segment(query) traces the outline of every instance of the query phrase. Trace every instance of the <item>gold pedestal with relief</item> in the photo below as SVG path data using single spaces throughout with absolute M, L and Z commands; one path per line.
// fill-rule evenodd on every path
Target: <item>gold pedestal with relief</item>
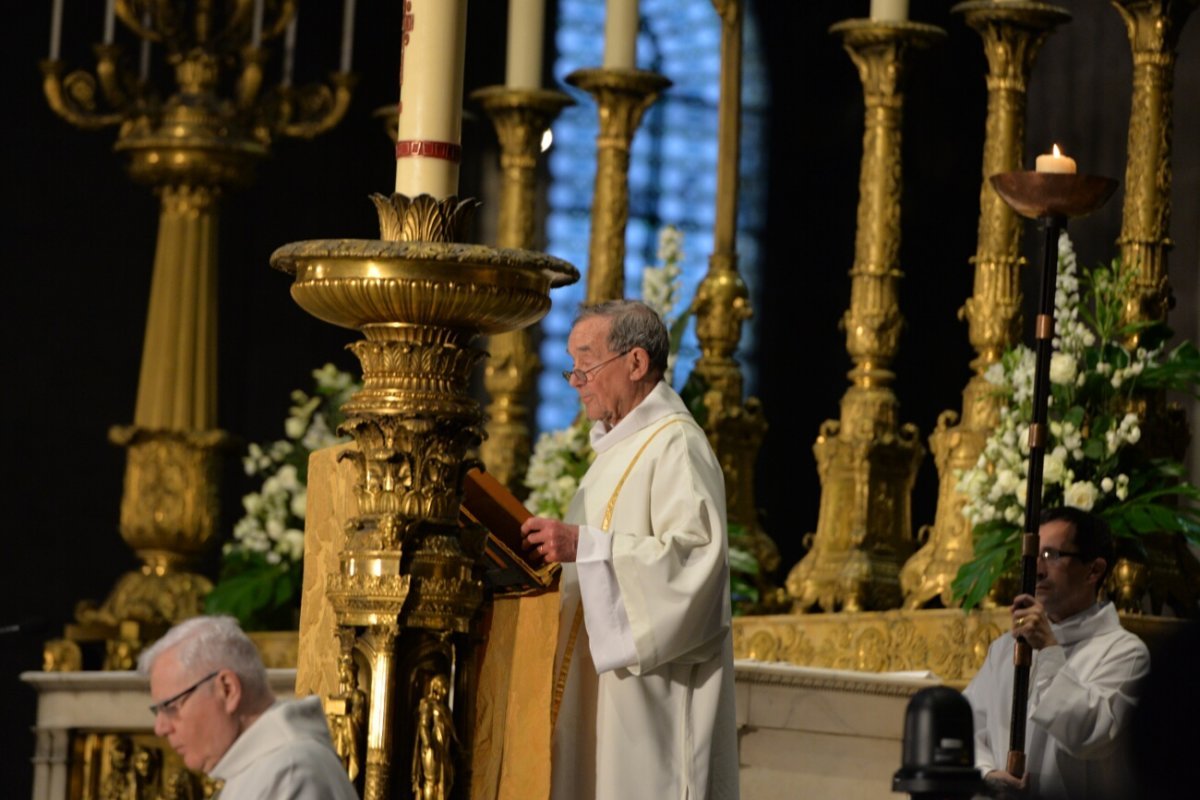
M 1168 271 L 1170 204 L 1172 173 L 1170 159 L 1173 129 L 1173 83 L 1179 37 L 1190 17 L 1200 5 L 1196 0 L 1113 0 L 1112 4 L 1124 22 L 1129 39 L 1133 65 L 1132 86 L 1121 231 L 1118 240 L 1121 269 L 1133 273 L 1133 288 L 1124 310 L 1124 323 L 1164 322 L 1173 303 Z M 1108 587 L 1116 600 L 1129 610 L 1140 610 L 1147 589 L 1152 613 L 1159 614 L 1168 603 L 1180 614 L 1194 616 L 1200 602 L 1200 564 L 1180 535 L 1145 536 L 1146 559 L 1120 558 Z M 1149 455 L 1183 460 L 1191 437 L 1184 409 L 1168 401 L 1162 392 L 1148 392 L 1135 399 L 1135 409 L 1144 421 L 1141 448 Z M 1139 335 L 1133 333 L 1128 344 L 1136 347 Z
M 236 0 L 223 4 L 182 4 L 144 0 L 117 0 L 112 9 L 125 29 L 165 53 L 174 84 L 164 99 L 152 84 L 145 54 L 140 76 L 128 71 L 120 44 L 97 44 L 95 73 L 69 69 L 58 59 L 41 62 L 44 94 L 51 109 L 73 126 L 88 130 L 118 125 L 116 151 L 129 155 L 131 177 L 154 188 L 161 204 L 147 324 L 133 425 L 113 428 L 109 438 L 129 451 L 119 520 L 121 535 L 143 561 L 141 569 L 125 574 L 101 606 L 82 602 L 65 638 L 46 644 L 46 669 L 81 669 L 80 642 L 105 642 L 105 669 L 131 669 L 140 650 L 175 622 L 201 612 L 211 581 L 191 570 L 195 559 L 209 550 L 216 536 L 218 458 L 227 436 L 217 428 L 217 205 L 223 191 L 250 182 L 256 162 L 268 154 L 271 141 L 279 136 L 311 138 L 337 125 L 349 106 L 354 76 L 336 72 L 327 85 L 265 87 L 263 77 L 267 42 L 281 38 L 297 7 L 291 1 L 271 5 L 257 37 L 251 35 L 254 0 Z
M 327 648 L 339 663 L 361 664 L 356 674 L 349 670 L 321 691 L 333 701 L 359 696 L 365 704 L 363 797 L 373 800 L 395 797 L 466 797 L 469 786 L 468 760 L 473 722 L 473 628 L 483 600 L 480 562 L 486 532 L 478 527 L 459 527 L 459 510 L 468 452 L 479 445 L 483 431 L 481 407 L 469 394 L 470 373 L 485 354 L 470 344 L 475 337 L 516 330 L 538 321 L 549 308 L 548 289 L 577 280 L 579 274 L 569 264 L 542 254 L 456 243 L 474 200 L 375 196 L 381 227 L 380 241 L 328 240 L 295 243 L 276 250 L 271 264 L 293 275 L 292 297 L 309 313 L 332 324 L 361 331 L 366 338 L 350 345 L 363 366 L 363 388 L 342 409 L 356 446 L 342 455 L 354 465 L 356 509 L 346 524 L 337 570 L 326 577 L 325 596 L 336 618 L 337 642 L 304 641 L 316 632 L 301 630 L 302 647 Z
M 586 91 L 597 100 L 599 119 L 599 131 L 597 137 L 597 163 L 592 208 L 588 262 L 586 304 L 591 305 L 624 297 L 625 236 L 629 209 L 628 174 L 632 140 L 644 113 L 672 83 L 666 78 L 653 72 L 616 69 L 582 69 L 567 75 L 567 82 Z
M 500 200 L 498 246 L 507 248 L 536 249 L 537 168 L 543 135 L 563 108 L 574 102 L 560 91 L 511 89 L 497 86 L 478 90 L 470 95 L 484 108 L 496 128 L 501 148 L 502 187 Z M 526 472 L 531 452 L 528 399 L 541 366 L 528 329 L 493 335 L 487 342 L 489 356 L 484 375 L 484 386 L 491 400 L 485 409 L 487 437 L 480 449 L 480 456 L 489 472 L 518 496 L 526 495 L 522 482 Z
M 865 126 L 850 307 L 843 319 L 849 353 L 855 365 L 849 374 L 852 385 L 841 401 L 841 419 L 824 422 L 814 447 L 822 488 L 817 528 L 808 553 L 791 571 L 785 585 L 796 613 L 819 609 L 852 611 L 895 608 L 901 601 L 898 573 L 912 549 L 910 495 L 923 450 L 915 426 L 898 422 L 898 402 L 890 386 L 895 375 L 887 368 L 896 353 L 902 320 L 898 302 L 900 225 L 902 77 L 910 50 L 929 46 L 945 36 L 938 27 L 912 22 L 892 23 L 855 19 L 834 24 L 830 31 L 841 37 L 864 85 Z
M 939 475 L 938 507 L 926 543 L 905 563 L 900 576 L 905 608 L 915 609 L 930 604 L 954 607 L 951 585 L 960 567 L 973 557 L 972 527 L 962 513 L 966 498 L 956 490 L 957 474 L 975 464 L 997 420 L 997 410 L 984 373 L 1005 351 L 1019 341 L 1022 321 L 1020 281 L 1022 221 L 997 194 L 988 177 L 1021 168 L 1024 137 L 1026 86 L 1041 45 L 1052 29 L 1071 18 L 1066 10 L 1040 2 L 998 2 L 994 0 L 973 0 L 953 7 L 981 37 L 988 64 L 988 108 L 985 130 L 977 248 L 971 260 L 974 265 L 974 291 L 959 314 L 968 321 L 969 339 L 977 354 L 970 365 L 973 372 L 962 394 L 962 417 L 953 411 L 943 411 L 929 441 Z

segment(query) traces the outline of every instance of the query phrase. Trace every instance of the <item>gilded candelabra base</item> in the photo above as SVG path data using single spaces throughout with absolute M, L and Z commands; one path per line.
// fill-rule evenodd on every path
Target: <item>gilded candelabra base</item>
M 503 333 L 535 323 L 549 309 L 549 288 L 578 278 L 572 266 L 543 254 L 457 243 L 474 201 L 394 195 L 374 198 L 380 218 L 382 240 L 324 240 L 289 244 L 272 255 L 272 265 L 293 275 L 292 296 L 308 313 L 333 324 L 362 331 L 366 339 L 350 345 L 363 367 L 363 388 L 343 406 L 344 429 L 356 442 L 338 456 L 353 467 L 353 507 L 348 512 L 336 570 L 325 576 L 324 597 L 304 597 L 327 606 L 331 613 L 302 612 L 301 648 L 316 647 L 326 663 L 359 662 L 361 673 L 330 684 L 327 677 L 298 674 L 298 684 L 314 687 L 334 705 L 351 694 L 364 698 L 366 726 L 351 749 L 365 753 L 364 797 L 374 800 L 408 792 L 395 786 L 411 765 L 412 794 L 433 797 L 465 796 L 473 717 L 473 625 L 483 601 L 481 567 L 485 530 L 458 523 L 468 454 L 481 443 L 483 416 L 470 391 L 470 375 L 484 353 L 470 344 L 477 336 Z M 354 728 L 343 713 L 330 727 Z
M 821 481 L 821 497 L 817 530 L 811 537 L 811 549 L 789 574 L 785 586 L 796 613 L 814 610 L 850 612 L 894 608 L 901 604 L 899 571 L 911 552 L 909 529 L 911 491 L 923 452 L 915 426 L 905 424 L 891 431 L 864 431 L 844 413 L 841 422 L 831 420 L 824 423 L 813 448 Z
M 564 93 L 553 90 L 521 90 L 495 86 L 478 90 L 470 96 L 484 108 L 496 128 L 501 148 L 502 181 L 499 220 L 498 246 L 507 248 L 537 249 L 537 168 L 543 136 L 562 109 L 574 102 Z M 484 375 L 484 387 L 492 401 L 486 407 L 485 439 L 480 449 L 480 457 L 489 472 L 520 497 L 526 493 L 522 482 L 527 470 L 532 448 L 531 441 L 529 398 L 541 366 L 528 329 L 492 335 L 487 342 L 488 360 Z
M 175 623 L 204 612 L 204 600 L 212 586 L 210 579 L 189 570 L 194 560 L 208 550 L 216 534 L 219 451 L 226 446 L 227 436 L 222 430 L 193 433 L 127 426 L 112 428 L 110 438 L 128 449 L 120 528 L 121 536 L 143 561 L 141 568 L 123 575 L 100 606 L 84 601 L 77 607 L 75 624 L 66 626 L 65 638 L 76 645 L 104 641 L 103 669 L 132 670 L 141 651 Z M 72 645 L 52 640 L 44 650 L 47 669 L 82 668 L 82 659 L 72 655 Z
M 587 275 L 586 303 L 590 305 L 624 297 L 625 237 L 629 205 L 628 174 L 632 141 L 644 113 L 672 83 L 664 76 L 645 71 L 609 69 L 582 69 L 567 75 L 567 82 L 589 93 L 597 100 L 599 118 L 599 132 L 597 136 L 597 165 L 593 199 Z

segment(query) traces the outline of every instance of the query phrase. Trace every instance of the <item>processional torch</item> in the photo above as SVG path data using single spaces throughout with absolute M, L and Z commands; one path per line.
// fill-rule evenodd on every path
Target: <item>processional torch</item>
M 1053 349 L 1055 296 L 1058 260 L 1058 241 L 1066 226 L 1068 218 L 1084 216 L 1100 208 L 1115 190 L 1117 182 L 1111 178 L 1076 174 L 1075 160 L 1062 156 L 1056 144 L 1053 154 L 1038 156 L 1036 171 L 1016 171 L 994 175 L 990 179 L 998 195 L 1021 216 L 1037 220 L 1044 233 L 1044 248 L 1038 313 L 1035 326 L 1035 368 L 1033 386 L 1033 417 L 1029 430 L 1029 459 L 1024 527 L 1021 543 L 1021 593 L 1032 595 L 1035 591 L 1043 478 L 1043 461 L 1048 435 L 1049 368 Z M 1009 774 L 1019 778 L 1025 773 L 1025 739 L 1029 678 L 1033 651 L 1024 637 L 1016 637 L 1014 651 L 1014 673 L 1009 752 L 1006 767 Z

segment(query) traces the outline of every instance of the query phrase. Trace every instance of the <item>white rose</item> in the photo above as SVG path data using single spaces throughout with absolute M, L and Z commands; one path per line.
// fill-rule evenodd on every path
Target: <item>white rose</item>
M 1064 475 L 1065 470 L 1064 455 L 1060 454 L 1056 451 L 1045 456 L 1043 462 L 1043 478 L 1045 482 L 1054 484 L 1061 483 Z
M 1100 486 L 1103 492 L 1108 493 L 1112 492 L 1115 485 L 1112 478 L 1105 476 L 1101 481 Z
M 1075 507 L 1085 511 L 1090 511 L 1094 505 L 1098 494 L 1096 487 L 1091 482 L 1085 481 L 1070 484 L 1064 494 L 1064 505 Z
M 1053 353 L 1049 368 L 1049 376 L 1052 383 L 1063 385 L 1070 384 L 1076 376 L 1077 366 L 1075 358 L 1068 353 Z

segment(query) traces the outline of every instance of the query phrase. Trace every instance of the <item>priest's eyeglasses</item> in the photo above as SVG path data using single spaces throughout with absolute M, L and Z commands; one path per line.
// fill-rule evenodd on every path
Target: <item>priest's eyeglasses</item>
M 219 674 L 219 670 L 207 675 L 189 687 L 167 699 L 151 705 L 149 708 L 152 714 L 156 717 L 161 714 L 169 718 L 173 718 L 178 715 L 179 711 L 183 704 L 199 687 Z
M 1073 557 L 1078 558 L 1082 561 L 1086 560 L 1081 551 L 1065 551 L 1050 547 L 1044 547 L 1039 552 L 1039 559 L 1046 561 L 1048 563 L 1054 563 L 1063 558 Z
M 570 384 L 573 378 L 579 386 L 587 385 L 591 375 L 613 361 L 626 355 L 629 351 L 627 350 L 585 370 L 578 369 L 570 370 L 563 370 L 561 374 L 566 381 Z

